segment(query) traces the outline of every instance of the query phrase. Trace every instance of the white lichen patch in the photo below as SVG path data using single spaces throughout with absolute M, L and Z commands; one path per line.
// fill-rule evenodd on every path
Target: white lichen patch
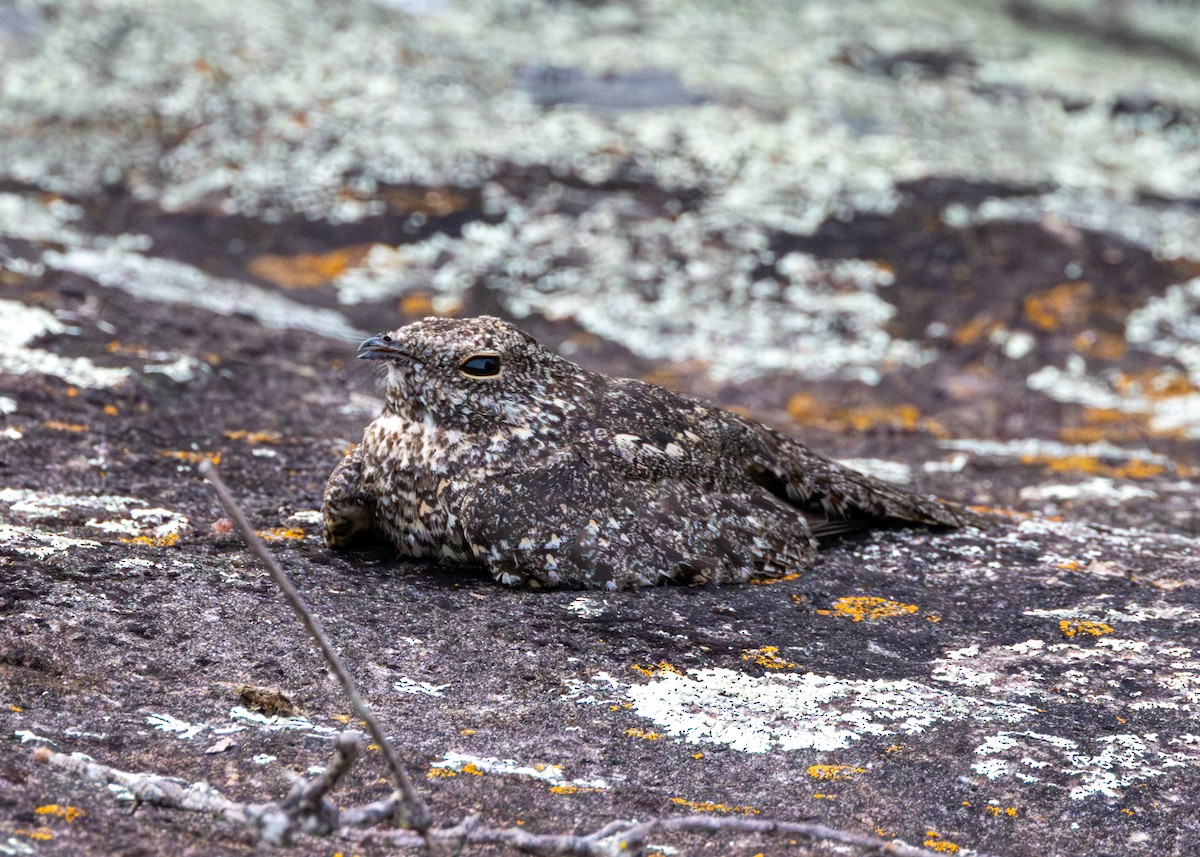
M 29 343 L 43 336 L 67 332 L 67 327 L 45 310 L 9 300 L 0 300 L 0 373 L 17 375 L 40 374 L 58 378 L 74 386 L 89 388 L 113 388 L 130 376 L 128 368 L 111 368 L 101 367 L 85 357 L 64 357 L 45 349 L 29 347 Z
M 212 277 L 198 268 L 171 260 L 149 257 L 115 245 L 100 249 L 75 249 L 64 252 L 48 251 L 42 257 L 48 268 L 72 272 L 92 279 L 106 287 L 117 289 L 139 299 L 156 302 L 193 306 L 221 315 L 247 315 L 269 328 L 306 330 L 333 338 L 354 339 L 363 335 L 335 311 L 305 305 L 249 283 Z
M 1121 484 L 1110 478 L 1096 477 L 1082 482 L 1071 484 L 1053 484 L 1030 486 L 1021 489 L 1019 493 L 1020 499 L 1032 502 L 1051 500 L 1062 501 L 1098 501 L 1108 505 L 1117 505 L 1132 500 L 1146 498 L 1154 498 L 1158 495 L 1154 491 L 1129 484 Z
M 22 526 L 0 523 L 0 544 L 36 559 L 44 559 L 57 554 L 65 554 L 76 549 L 95 548 L 101 547 L 101 543 L 90 540 L 67 537 Z
M 239 724 L 250 724 L 269 731 L 295 731 L 312 733 L 318 735 L 327 735 L 337 733 L 339 729 L 316 724 L 307 718 L 298 716 L 292 717 L 286 717 L 275 715 L 268 715 L 261 712 L 250 710 L 242 706 L 234 706 L 229 713 L 229 718 Z M 225 731 L 232 731 L 227 727 Z
M 1193 610 L 1164 605 L 1144 606 L 1133 603 L 1119 609 L 1085 605 L 1072 609 L 1029 611 L 1027 615 L 1046 617 L 1048 631 L 1058 638 L 1052 642 L 1034 638 L 1017 644 L 953 651 L 932 662 L 931 678 L 948 685 L 973 689 L 984 687 L 999 695 L 1024 699 L 1032 703 L 1083 703 L 1112 706 L 1117 715 L 1123 710 L 1162 709 L 1200 713 L 1200 658 L 1192 647 L 1171 641 L 1155 643 L 1125 638 L 1113 633 L 1122 623 L 1167 620 L 1180 627 L 1200 624 L 1200 616 Z M 1072 636 L 1059 633 L 1062 627 Z
M 208 724 L 200 723 L 193 723 L 179 719 L 168 713 L 152 713 L 146 717 L 147 724 L 159 731 L 173 735 L 182 740 L 188 740 L 209 729 Z
M 576 598 L 567 604 L 565 609 L 569 612 L 582 618 L 595 618 L 603 614 L 607 608 L 607 604 L 600 598 L 584 595 Z
M 573 318 L 587 329 L 652 360 L 697 359 L 707 363 L 710 375 L 722 379 L 743 379 L 766 372 L 787 371 L 815 379 L 837 375 L 876 383 L 881 361 L 913 367 L 934 357 L 915 343 L 893 339 L 882 329 L 896 309 L 878 294 L 894 277 L 881 267 L 862 261 L 822 261 L 796 252 L 776 260 L 761 232 L 731 225 L 718 231 L 703 218 L 686 214 L 669 220 L 633 216 L 633 198 L 615 197 L 574 218 L 557 213 L 535 214 L 510 201 L 510 218 L 501 224 L 468 224 L 459 240 L 440 235 L 403 248 L 403 266 L 380 253 L 368 257 L 368 266 L 348 272 L 336 282 L 343 303 L 421 290 L 456 300 L 474 283 L 485 283 L 514 315 L 521 317 L 537 312 L 551 318 Z M 773 265 L 781 281 L 754 276 L 763 265 Z
M 975 772 L 992 780 L 1007 779 L 1026 784 L 1045 783 L 1067 789 L 1071 800 L 1081 800 L 1094 796 L 1118 798 L 1129 788 L 1147 780 L 1168 775 L 1173 771 L 1200 765 L 1200 736 L 1187 734 L 1167 739 L 1156 733 L 1107 735 L 1082 741 L 1034 731 L 1000 731 L 977 746 L 974 752 L 978 760 L 971 765 Z
M 404 677 L 393 682 L 393 689 L 403 694 L 422 695 L 434 697 L 445 697 L 444 691 L 450 687 L 449 683 L 437 685 Z
M 554 786 L 573 786 L 577 788 L 598 789 L 607 789 L 610 785 L 602 779 L 588 780 L 572 780 L 566 778 L 563 766 L 558 764 L 522 764 L 514 760 L 478 756 L 452 752 L 431 764 L 431 769 L 480 775 L 493 775 L 524 778 L 541 781 Z
M 147 503 L 139 498 L 115 495 L 84 495 L 17 489 L 0 489 L 0 504 L 7 504 L 9 514 L 32 523 L 87 518 L 80 525 L 85 528 L 114 535 L 125 540 L 142 540 L 156 544 L 172 541 L 185 533 L 189 527 L 187 517 L 171 510 L 160 508 L 150 508 Z M 43 537 L 42 543 L 47 545 L 46 539 L 63 538 L 52 533 L 30 530 Z M 95 545 L 99 543 L 88 541 L 81 544 Z
M 839 464 L 882 480 L 898 484 L 911 483 L 913 479 L 912 468 L 907 464 L 883 459 L 867 458 L 857 458 L 853 459 L 838 459 Z
M 646 684 L 615 685 L 609 675 L 595 676 L 591 690 L 600 689 L 632 704 L 632 712 L 653 722 L 657 731 L 694 744 L 721 744 L 746 753 L 807 749 L 826 751 L 845 748 L 872 736 L 913 735 L 933 731 L 949 723 L 1017 723 L 1035 714 L 1033 707 L 988 696 L 948 694 L 932 686 L 909 680 L 855 680 L 811 673 L 754 675 L 724 668 L 688 669 L 686 673 L 659 670 Z M 581 702 L 588 701 L 586 686 L 573 687 L 566 697 Z
M 1079 457 L 1106 459 L 1117 461 L 1140 461 L 1146 463 L 1168 465 L 1171 461 L 1169 457 L 1144 448 L 1128 448 L 1105 442 L 1082 444 L 1072 444 L 1037 438 L 1027 438 L 1019 440 L 1003 441 L 983 439 L 954 439 L 939 441 L 939 447 L 987 457 L 1027 459 L 1045 459 Z

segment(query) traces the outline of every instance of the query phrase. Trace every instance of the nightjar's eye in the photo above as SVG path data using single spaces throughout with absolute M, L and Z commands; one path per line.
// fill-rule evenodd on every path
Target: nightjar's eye
M 469 357 L 460 364 L 459 369 L 463 374 L 473 377 L 493 377 L 499 375 L 501 370 L 501 361 L 499 355 L 493 354 L 477 354 Z

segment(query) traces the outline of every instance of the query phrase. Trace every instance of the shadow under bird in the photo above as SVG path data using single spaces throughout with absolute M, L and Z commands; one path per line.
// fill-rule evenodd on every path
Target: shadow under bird
M 819 537 L 880 525 L 908 524 L 955 527 L 973 522 L 973 516 L 958 507 L 854 471 L 757 422 L 649 383 L 588 371 L 550 351 L 513 325 L 487 316 L 458 320 L 430 318 L 369 339 L 359 346 L 359 358 L 383 361 L 387 368 L 386 407 L 329 478 L 323 502 L 323 539 L 332 548 L 346 547 L 365 537 L 382 534 L 406 556 L 482 566 L 507 585 L 620 589 L 672 581 L 695 584 L 736 582 L 797 572 L 814 563 Z

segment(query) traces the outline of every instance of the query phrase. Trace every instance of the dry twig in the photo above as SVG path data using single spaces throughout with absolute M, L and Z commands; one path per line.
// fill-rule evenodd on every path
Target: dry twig
M 316 642 L 329 668 L 337 678 L 347 698 L 358 716 L 364 721 L 368 731 L 380 750 L 395 779 L 401 799 L 396 804 L 399 826 L 411 828 L 420 832 L 427 830 L 431 823 L 428 810 L 407 773 L 401 765 L 381 726 L 359 693 L 356 684 L 341 660 L 319 621 L 308 609 L 304 601 L 274 557 L 266 548 L 211 462 L 205 461 L 198 466 L 200 471 L 213 485 L 224 507 L 247 545 L 266 567 L 272 579 L 282 592 L 289 605 Z

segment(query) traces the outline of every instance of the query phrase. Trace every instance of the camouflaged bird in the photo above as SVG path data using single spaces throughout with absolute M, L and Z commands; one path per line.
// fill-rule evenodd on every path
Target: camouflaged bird
M 383 361 L 387 368 L 386 407 L 330 476 L 323 502 L 324 539 L 330 547 L 341 548 L 374 531 L 385 536 L 406 556 L 485 566 L 496 579 L 508 585 L 618 589 L 674 581 L 696 584 L 744 581 L 753 576 L 777 576 L 803 569 L 815 560 L 818 536 L 887 522 L 956 527 L 968 522 L 967 513 L 935 498 L 925 497 L 849 469 L 761 424 L 649 383 L 588 371 L 547 350 L 520 329 L 493 317 L 458 320 L 430 318 L 364 341 L 358 351 L 360 358 Z

